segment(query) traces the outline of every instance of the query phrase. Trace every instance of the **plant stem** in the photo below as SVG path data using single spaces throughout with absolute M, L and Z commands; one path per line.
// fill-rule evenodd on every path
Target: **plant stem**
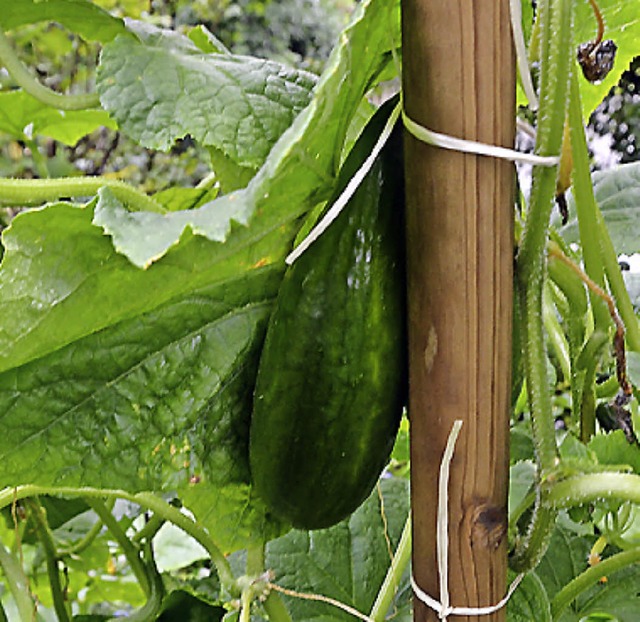
M 148 211 L 160 213 L 165 213 L 166 209 L 151 197 L 122 181 L 100 176 L 94 177 L 81 177 L 42 179 L 14 179 L 0 178 L 0 201 L 7 205 L 33 205 L 69 197 L 86 197 L 95 195 L 103 187 L 109 188 L 113 194 L 133 211 Z
M 557 509 L 563 509 L 598 501 L 612 499 L 640 504 L 640 475 L 631 473 L 609 472 L 600 472 L 573 476 L 555 483 L 547 495 L 547 501 Z
M 610 575 L 623 568 L 631 565 L 640 562 L 640 547 L 636 547 L 613 555 L 612 556 L 589 568 L 573 579 L 556 594 L 551 603 L 551 612 L 553 620 L 559 619 L 561 612 L 584 591 L 599 581 L 603 576 Z
M 600 233 L 596 218 L 597 208 L 593 191 L 589 165 L 589 159 L 582 117 L 578 76 L 574 73 L 571 80 L 571 91 L 569 111 L 569 120 L 572 152 L 573 156 L 573 193 L 575 201 L 582 252 L 586 274 L 601 288 L 605 288 L 604 269 L 601 260 L 599 237 Z M 590 290 L 589 295 L 594 317 L 595 329 L 606 330 L 610 325 L 610 315 L 603 300 Z
M 36 79 L 19 59 L 0 25 L 0 62 L 19 86 L 36 99 L 45 104 L 60 110 L 81 110 L 98 107 L 101 103 L 97 94 L 89 94 L 67 95 L 57 93 L 41 84 Z
M 146 603 L 140 608 L 126 618 L 127 622 L 148 622 L 151 620 L 156 620 L 161 610 L 164 592 L 164 588 L 162 579 L 156 567 L 151 543 L 147 542 L 145 545 L 145 559 L 144 566 L 150 589 Z M 111 622 L 119 622 L 122 618 L 113 618 Z
M 161 517 L 155 514 L 153 514 L 146 524 L 136 533 L 132 537 L 132 541 L 137 543 L 146 540 L 151 541 L 166 521 Z
M 618 263 L 617 254 L 612 242 L 601 212 L 598 207 L 596 217 L 599 230 L 598 236 L 601 254 L 601 258 L 612 295 L 616 302 L 618 312 L 625 326 L 627 342 L 630 350 L 640 352 L 640 321 L 636 315 Z
M 546 284 L 544 289 L 543 300 L 543 323 L 546 330 L 549 341 L 552 347 L 566 383 L 571 381 L 571 367 L 569 349 L 569 345 L 561 326 L 554 306 L 551 300 L 551 295 Z
M 409 563 L 411 558 L 411 515 L 409 515 L 406 522 L 394 556 L 370 613 L 368 616 L 376 622 L 382 622 L 386 619 L 387 613 L 395 596 L 403 574 Z
M 0 508 L 10 505 L 15 500 L 37 495 L 44 495 L 74 497 L 82 497 L 86 499 L 122 498 L 152 510 L 156 514 L 171 522 L 191 536 L 206 549 L 217 570 L 222 585 L 233 595 L 238 595 L 239 591 L 229 563 L 208 533 L 193 520 L 179 510 L 152 493 L 145 492 L 133 493 L 118 489 L 99 489 L 87 487 L 76 488 L 70 487 L 61 487 L 55 488 L 33 485 L 26 485 L 13 488 L 5 488 L 0 491 Z
M 37 609 L 36 605 L 31 596 L 26 577 L 22 568 L 18 562 L 5 547 L 1 542 L 0 545 L 0 566 L 2 569 L 5 580 L 16 604 L 21 622 L 31 622 Z
M 47 521 L 45 513 L 38 500 L 36 498 L 27 500 L 27 506 L 30 510 L 30 514 L 35 521 L 37 534 L 44 551 L 49 582 L 54 608 L 59 622 L 71 622 L 70 611 L 64 595 L 60 579 L 60 573 L 58 564 L 59 559 L 54 540 Z
M 261 544 L 247 548 L 246 573 L 249 576 L 259 576 L 264 572 L 265 566 L 265 548 L 264 544 Z
M 64 549 L 59 549 L 59 557 L 64 557 L 78 555 L 88 548 L 99 534 L 103 526 L 104 526 L 101 520 L 97 520 L 85 536 L 76 543 Z
M 556 467 L 557 457 L 551 398 L 548 385 L 542 308 L 546 261 L 546 249 L 550 216 L 556 187 L 556 169 L 537 167 L 534 172 L 532 192 L 520 249 L 518 255 L 517 272 L 519 292 L 525 322 L 524 365 L 531 412 L 533 435 L 538 463 L 538 474 L 541 480 Z M 573 10 L 571 0 L 546 0 L 538 3 L 538 17 L 540 29 L 541 71 L 540 104 L 536 151 L 541 155 L 551 156 L 560 153 L 563 134 L 571 64 L 573 60 L 572 41 Z M 524 539 L 519 542 L 511 562 L 514 568 L 525 570 L 535 566 L 544 553 L 555 519 L 555 511 L 545 504 L 540 490 L 530 526 Z
M 111 512 L 100 499 L 92 498 L 86 498 L 85 501 L 99 517 L 116 541 L 122 550 L 135 576 L 146 596 L 150 595 L 151 589 L 148 578 L 139 554 L 139 550 L 133 544 L 126 534 L 122 529 Z
M 49 178 L 50 176 L 49 170 L 47 165 L 47 161 L 40 152 L 36 140 L 23 136 L 23 140 L 26 146 L 30 150 L 35 168 L 38 175 L 43 178 Z
M 619 268 L 617 256 L 603 218 L 594 197 L 590 173 L 588 152 L 582 116 L 578 75 L 573 75 L 571 83 L 571 101 L 569 111 L 569 118 L 574 165 L 573 178 L 573 190 L 575 201 L 582 249 L 586 274 L 600 286 L 604 288 L 604 278 L 605 274 L 626 329 L 626 337 L 631 350 L 640 351 L 640 326 Z M 592 293 L 591 298 L 596 326 L 604 329 L 608 324 L 608 316 L 602 302 L 597 302 L 597 298 Z
M 525 370 L 530 401 L 535 442 L 541 476 L 547 470 L 554 467 L 557 455 L 550 397 L 548 387 L 544 333 L 542 314 L 546 251 L 550 215 L 555 191 L 556 169 L 537 167 L 534 172 L 533 188 L 517 265 L 520 292 L 526 328 L 526 337 L 524 345 Z M 547 0 L 538 4 L 542 52 L 541 81 L 541 97 L 536 151 L 541 155 L 555 155 L 561 150 L 570 67 L 573 55 L 571 51 L 572 31 L 572 3 L 568 0 Z
M 242 591 L 241 598 L 241 607 L 240 611 L 239 622 L 250 622 L 251 617 L 250 615 L 251 607 L 251 603 L 253 599 L 252 589 L 249 586 Z
M 541 96 L 536 151 L 539 155 L 554 156 L 560 154 L 564 125 L 570 60 L 572 59 L 571 44 L 571 32 L 572 28 L 571 3 L 567 0 L 545 0 L 538 3 L 538 21 L 540 25 L 540 31 L 542 51 L 541 58 Z M 518 266 L 521 278 L 526 284 L 531 274 L 537 272 L 543 259 L 543 249 L 547 239 L 550 213 L 553 205 L 557 168 L 537 167 L 534 171 L 532 192 L 520 249 L 518 255 Z

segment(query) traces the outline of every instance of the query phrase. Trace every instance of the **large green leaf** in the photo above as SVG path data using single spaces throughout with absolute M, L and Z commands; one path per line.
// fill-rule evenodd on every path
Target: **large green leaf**
M 265 508 L 251 493 L 248 462 L 248 432 L 254 376 L 271 300 L 278 287 L 280 275 L 276 268 L 253 270 L 229 283 L 205 288 L 79 340 L 44 357 L 0 374 L 0 459 L 3 465 L 0 487 L 30 483 L 45 486 L 86 486 L 156 491 L 197 488 L 197 494 L 206 501 L 209 517 L 216 528 L 211 535 L 226 549 L 277 535 L 279 527 L 265 518 Z
M 316 79 L 313 74 L 289 68 L 276 62 L 228 54 L 204 54 L 188 37 L 140 23 L 129 22 L 129 26 L 140 38 L 119 37 L 103 49 L 97 76 L 97 87 L 102 104 L 114 117 L 125 132 L 146 147 L 164 150 L 169 149 L 177 139 L 189 134 L 203 145 L 215 147 L 240 166 L 259 168 L 275 142 L 309 101 Z
M 112 39 L 119 34 L 126 32 L 125 24 L 88 0 L 10 0 L 2 3 L 2 11 L 0 17 L 1 27 L 8 30 L 27 24 L 43 21 L 54 21 L 62 24 L 85 39 L 106 42 Z
M 640 162 L 617 166 L 612 169 L 594 172 L 592 176 L 595 197 L 601 210 L 615 249 L 620 254 L 631 254 L 640 252 L 640 188 Z M 566 225 L 560 227 L 560 231 L 567 242 L 579 242 L 579 232 L 573 195 L 569 193 L 568 198 L 570 217 Z
M 263 168 L 246 191 L 233 193 L 199 208 L 159 215 L 126 212 L 110 191 L 101 192 L 94 219 L 112 233 L 115 247 L 141 267 L 170 253 L 145 271 L 139 270 L 118 254 L 101 229 L 92 225 L 93 205 L 80 209 L 60 204 L 18 215 L 3 235 L 5 253 L 0 270 L 0 371 L 21 365 L 104 328 L 146 312 L 206 284 L 228 282 L 253 266 L 280 262 L 289 248 L 298 226 L 296 219 L 331 192 L 349 123 L 371 81 L 386 60 L 392 30 L 398 31 L 398 3 L 385 0 L 362 2 L 309 105 L 274 148 Z M 249 226 L 231 225 L 234 219 Z M 225 243 L 211 243 L 204 236 Z
M 23 140 L 28 133 L 28 137 L 38 135 L 47 136 L 71 146 L 75 145 L 80 138 L 102 126 L 109 127 L 113 129 L 117 127 L 115 123 L 104 110 L 67 111 L 63 112 L 44 104 L 25 92 L 17 90 L 8 92 L 0 93 L 0 131 L 10 135 L 18 140 Z
M 309 532 L 295 530 L 267 545 L 266 566 L 275 572 L 275 583 L 295 591 L 316 593 L 336 599 L 365 613 L 370 611 L 390 563 L 389 543 L 394 551 L 407 518 L 409 501 L 408 483 L 405 479 L 392 478 L 380 481 L 384 503 L 384 513 L 387 523 L 389 545 L 385 536 L 385 527 L 378 493 L 375 489 L 365 503 L 348 519 L 329 529 Z M 330 605 L 320 602 L 284 597 L 293 620 L 313 620 L 319 622 L 352 621 L 353 617 Z M 408 607 L 412 597 L 407 572 L 399 590 L 399 596 L 389 613 Z
M 180 237 L 187 228 L 211 240 L 222 241 L 229 235 L 232 221 L 250 226 L 266 212 L 283 221 L 298 217 L 319 201 L 326 199 L 336 175 L 346 134 L 351 120 L 372 80 L 387 63 L 391 47 L 398 38 L 398 4 L 383 0 L 372 0 L 360 4 L 351 24 L 343 33 L 340 44 L 335 50 L 309 104 L 275 145 L 264 165 L 245 190 L 232 193 L 191 212 L 165 215 L 140 213 L 126 214 L 116 206 L 108 205 L 96 212 L 96 222 L 112 237 L 116 248 L 138 266 L 146 266 L 161 257 Z
M 115 251 L 107 238 L 91 224 L 92 210 L 57 204 L 44 209 L 20 214 L 3 234 L 5 254 L 0 272 L 0 308 L 2 315 L 0 330 L 0 371 L 26 363 L 102 329 L 155 308 L 171 299 L 213 282 L 230 284 L 253 266 L 269 264 L 282 255 L 283 245 L 294 235 L 290 227 L 277 227 L 266 218 L 266 230 L 259 230 L 261 235 L 242 227 L 231 244 L 218 245 L 187 235 L 180 249 L 146 272 L 137 269 Z M 112 193 L 105 192 L 105 200 L 114 200 Z

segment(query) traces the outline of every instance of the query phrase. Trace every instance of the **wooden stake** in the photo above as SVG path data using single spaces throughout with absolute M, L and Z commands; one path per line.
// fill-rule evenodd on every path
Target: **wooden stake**
M 410 397 L 413 529 L 413 572 L 419 587 L 435 598 L 440 599 L 435 547 L 438 469 L 447 438 L 455 418 L 464 422 L 451 467 L 449 498 L 449 584 L 451 605 L 472 607 L 493 605 L 503 597 L 506 589 L 508 446 L 512 305 L 514 167 L 506 161 L 436 149 L 405 135 L 408 249 Z M 515 68 L 507 0 L 403 0 L 403 85 L 406 111 L 413 120 L 433 130 L 462 138 L 508 147 L 513 147 L 515 102 Z M 417 622 L 437 620 L 437 615 L 416 599 L 414 618 Z M 492 622 L 505 620 L 505 610 L 481 618 Z M 474 622 L 477 618 L 455 617 Z

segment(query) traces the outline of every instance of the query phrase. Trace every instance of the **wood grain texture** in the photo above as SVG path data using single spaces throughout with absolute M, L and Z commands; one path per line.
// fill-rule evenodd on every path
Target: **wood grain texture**
M 449 565 L 451 605 L 458 606 L 488 606 L 503 598 L 506 586 L 506 513 L 508 478 L 508 435 L 511 351 L 514 169 L 511 163 L 493 158 L 456 153 L 427 146 L 407 135 L 405 142 L 409 308 L 409 338 L 412 498 L 414 525 L 414 574 L 419 585 L 435 598 L 440 598 L 435 545 L 438 468 L 447 437 L 455 418 L 464 421 L 452 464 L 450 488 Z M 515 68 L 507 0 L 403 0 L 403 84 L 407 114 L 421 125 L 458 137 L 512 148 L 514 138 Z M 437 615 L 416 600 L 414 617 L 415 621 L 437 620 Z M 505 619 L 505 611 L 481 618 L 493 622 Z M 454 618 L 472 622 L 478 618 Z

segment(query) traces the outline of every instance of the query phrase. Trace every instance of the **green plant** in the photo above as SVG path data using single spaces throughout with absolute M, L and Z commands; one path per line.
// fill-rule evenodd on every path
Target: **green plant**
M 10 40 L 1 39 L 0 60 L 20 89 L 1 94 L 2 130 L 25 142 L 52 124 L 90 132 L 107 123 L 148 149 L 167 150 L 187 134 L 208 154 L 215 175 L 190 188 L 174 187 L 152 195 L 107 177 L 47 178 L 48 162 L 37 141 L 29 143 L 42 180 L 0 179 L 0 198 L 11 206 L 45 205 L 19 213 L 3 233 L 4 256 L 0 268 L 0 413 L 1 503 L 6 521 L 0 527 L 4 618 L 104 619 L 123 609 L 135 620 L 170 619 L 180 602 L 180 615 L 230 620 L 351 619 L 336 601 L 377 619 L 410 617 L 408 491 L 404 478 L 386 479 L 353 514 L 331 529 L 308 532 L 290 529 L 274 516 L 251 484 L 249 434 L 252 394 L 268 322 L 285 270 L 284 260 L 299 234 L 303 217 L 322 210 L 335 189 L 342 165 L 373 111 L 365 95 L 380 83 L 398 75 L 399 2 L 372 0 L 360 3 L 319 77 L 281 63 L 230 54 L 206 29 L 194 28 L 181 33 L 147 23 L 122 20 L 86 0 L 16 0 L 4 7 L 0 25 L 9 34 L 50 19 L 101 48 L 95 91 L 83 92 L 74 81 L 67 96 L 44 89 L 16 57 Z M 638 607 L 638 504 L 640 500 L 640 459 L 633 438 L 639 407 L 626 382 L 640 383 L 640 329 L 617 264 L 617 254 L 636 252 L 638 166 L 628 164 L 592 177 L 582 123 L 621 73 L 614 70 L 600 85 L 586 84 L 576 71 L 575 47 L 593 38 L 593 15 L 587 2 L 539 1 L 528 54 L 540 66 L 536 150 L 540 155 L 557 156 L 567 118 L 574 164 L 567 223 L 550 225 L 557 171 L 537 168 L 517 243 L 518 343 L 522 344 L 525 381 L 514 408 L 510 517 L 513 568 L 531 570 L 509 604 L 511 619 L 533 619 L 544 610 L 548 619 L 575 620 L 597 613 L 628 619 Z M 601 0 L 607 35 L 618 43 L 620 68 L 637 53 L 638 23 L 629 2 Z M 598 429 L 598 406 L 608 406 L 614 431 Z

